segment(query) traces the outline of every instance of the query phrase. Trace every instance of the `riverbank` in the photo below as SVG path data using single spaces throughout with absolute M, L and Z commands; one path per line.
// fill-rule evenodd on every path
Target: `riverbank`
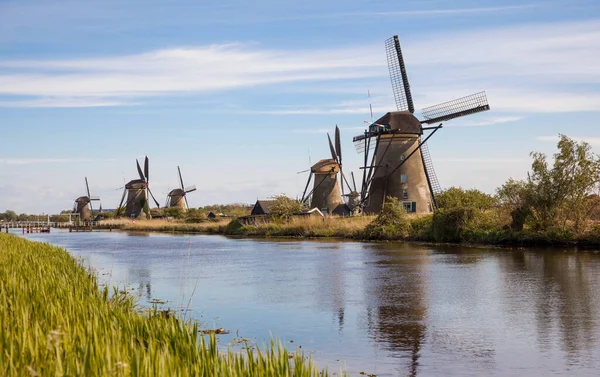
M 27 376 L 58 375 L 83 376 L 189 376 L 208 375 L 231 376 L 327 376 L 327 372 L 319 372 L 314 365 L 299 352 L 289 353 L 281 345 L 274 343 L 261 352 L 249 348 L 242 353 L 219 351 L 215 337 L 205 338 L 199 335 L 197 323 L 184 321 L 176 316 L 166 316 L 137 312 L 133 298 L 116 290 L 110 294 L 108 287 L 100 290 L 96 278 L 63 249 L 0 233 L 0 376 Z
M 206 220 L 199 222 L 186 222 L 182 220 L 172 220 L 170 221 L 162 219 L 140 220 L 121 219 L 107 220 L 100 221 L 96 228 L 110 230 L 115 229 L 129 231 L 145 231 L 168 232 L 195 233 L 223 234 L 227 225 L 230 223 L 231 219 L 227 218 L 222 219 Z
M 375 220 L 377 216 L 337 217 L 315 218 L 314 217 L 294 218 L 288 222 L 276 221 L 254 225 L 243 225 L 235 219 L 227 219 L 209 220 L 198 223 L 187 223 L 181 220 L 166 221 L 161 219 L 149 220 L 110 220 L 101 222 L 99 228 L 104 229 L 117 229 L 127 231 L 136 231 L 211 234 L 244 237 L 269 238 L 335 238 L 362 241 L 407 241 L 443 244 L 487 245 L 514 247 L 549 246 L 559 246 L 593 248 L 600 247 L 600 230 L 591 226 L 587 231 L 576 234 L 569 231 L 552 230 L 548 231 L 535 231 L 528 229 L 521 231 L 514 231 L 495 219 L 486 218 L 471 222 L 452 216 L 440 216 L 434 221 L 434 215 L 408 216 L 405 224 L 406 228 L 404 232 L 388 232 L 383 226 L 382 232 L 367 232 L 367 226 Z

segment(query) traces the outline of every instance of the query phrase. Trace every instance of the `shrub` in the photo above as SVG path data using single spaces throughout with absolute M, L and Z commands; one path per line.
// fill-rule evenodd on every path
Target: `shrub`
M 477 210 L 471 207 L 456 207 L 458 208 L 444 209 L 439 209 L 433 214 L 432 225 L 433 237 L 436 242 L 461 242 L 463 234 L 475 217 L 477 212 Z
M 433 228 L 432 230 L 433 222 L 433 215 L 425 215 L 423 216 L 412 218 L 410 223 L 411 227 L 410 232 L 410 237 L 412 240 L 423 241 L 433 241 Z
M 410 232 L 411 224 L 405 209 L 399 200 L 399 199 L 388 196 L 385 201 L 380 212 L 373 222 L 367 225 L 364 231 L 364 239 L 373 239 L 394 240 L 407 238 Z

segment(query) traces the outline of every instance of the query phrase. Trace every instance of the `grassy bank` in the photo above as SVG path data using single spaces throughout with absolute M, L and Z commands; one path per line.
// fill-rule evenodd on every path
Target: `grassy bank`
M 294 218 L 288 222 L 274 222 L 263 224 L 245 226 L 234 220 L 223 230 L 226 235 L 241 235 L 259 237 L 296 237 L 300 238 L 305 237 L 309 238 L 324 237 L 328 237 L 360 239 L 365 228 L 374 218 L 374 216 L 359 216 L 357 217 L 337 217 L 317 218 L 313 217 L 305 218 Z
M 231 219 L 226 219 L 207 220 L 200 222 L 193 223 L 180 220 L 174 220 L 170 221 L 161 219 L 141 220 L 118 219 L 112 220 L 105 220 L 100 222 L 98 228 L 103 229 L 117 229 L 129 231 L 147 231 L 170 232 L 199 233 L 209 233 L 213 234 L 218 233 L 222 234 L 225 228 L 229 223 Z
M 197 324 L 185 323 L 173 317 L 167 318 L 135 311 L 133 301 L 127 296 L 110 296 L 108 289 L 99 290 L 96 279 L 70 256 L 65 250 L 47 245 L 28 241 L 11 235 L 0 234 L 0 376 L 251 376 L 326 376 L 326 372 L 319 373 L 311 362 L 298 353 L 291 355 L 282 347 L 274 344 L 261 352 L 249 350 L 240 353 L 219 351 L 214 338 L 205 339 L 198 335 Z

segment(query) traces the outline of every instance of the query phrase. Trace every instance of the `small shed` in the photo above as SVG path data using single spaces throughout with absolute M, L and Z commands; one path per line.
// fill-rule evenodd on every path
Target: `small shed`
M 316 207 L 311 209 L 302 211 L 301 213 L 297 214 L 297 216 L 306 217 L 310 217 L 323 218 L 324 216 L 324 214 Z
M 332 211 L 333 216 L 334 215 L 341 216 L 348 216 L 352 215 L 352 211 L 348 205 L 344 203 L 340 204 Z
M 210 211 L 207 215 L 207 218 L 211 219 L 215 219 L 217 216 L 214 212 Z
M 251 212 L 251 216 L 260 215 L 269 215 L 271 212 L 271 208 L 275 202 L 274 200 L 257 200 L 257 201 L 253 208 Z

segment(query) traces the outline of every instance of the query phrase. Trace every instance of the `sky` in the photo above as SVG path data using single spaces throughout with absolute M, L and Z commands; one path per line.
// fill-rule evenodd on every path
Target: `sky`
M 600 131 L 597 120 L 600 109 L 600 7 L 598 0 L 544 1 L 420 1 L 353 0 L 285 2 L 271 0 L 214 2 L 137 0 L 120 1 L 0 0 L 0 210 L 33 213 L 55 213 L 72 207 L 75 198 L 85 194 L 84 177 L 88 177 L 92 196 L 100 196 L 103 208 L 116 208 L 126 181 L 137 178 L 135 159 L 150 158 L 150 187 L 162 206 L 169 190 L 178 186 L 177 166 L 181 167 L 185 184 L 199 187 L 188 196 L 191 207 L 238 202 L 249 203 L 283 193 L 293 197 L 301 195 L 308 174 L 296 174 L 320 159 L 330 157 L 326 133 L 341 128 L 344 171 L 360 176 L 361 157 L 355 150 L 351 138 L 361 133 L 369 116 L 369 90 L 375 119 L 395 109 L 383 42 L 394 34 L 400 37 L 416 109 L 486 90 L 491 111 L 449 121 L 427 142 L 441 187 L 461 186 L 491 193 L 508 178 L 524 179 L 531 164 L 530 151 L 554 154 L 559 133 L 588 143 L 600 154 Z

